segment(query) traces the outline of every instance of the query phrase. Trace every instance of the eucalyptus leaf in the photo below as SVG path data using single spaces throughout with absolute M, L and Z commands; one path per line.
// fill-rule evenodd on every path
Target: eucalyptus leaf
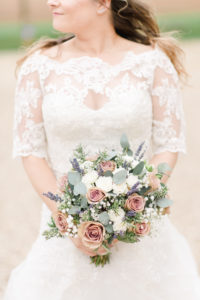
M 74 194 L 76 195 L 80 195 L 78 194 L 82 195 L 85 195 L 87 191 L 87 187 L 86 186 L 83 182 L 81 182 L 77 183 L 74 187 Z
M 158 173 L 166 173 L 166 172 L 171 170 L 171 167 L 166 163 L 160 163 L 157 168 L 158 169 Z
M 112 224 L 109 224 L 105 226 L 105 228 L 108 233 L 112 233 L 114 231 L 113 228 Z
M 142 173 L 144 166 L 145 163 L 142 161 L 140 162 L 139 162 L 133 170 L 132 173 L 135 175 L 140 175 Z
M 105 225 L 108 225 L 109 220 L 109 216 L 107 212 L 103 212 L 99 214 L 98 218 L 101 223 Z
M 133 151 L 129 148 L 127 152 L 128 157 L 129 156 L 133 156 Z
M 88 204 L 87 198 L 86 197 L 82 197 L 81 202 L 81 208 L 87 208 Z
M 109 176 L 113 177 L 113 175 L 112 171 L 109 170 L 105 172 L 104 175 L 104 176 L 109 177 Z
M 71 171 L 69 172 L 68 173 L 68 180 L 70 184 L 75 185 L 81 181 L 81 176 L 79 172 L 75 171 Z
M 68 213 L 73 215 L 74 214 L 78 214 L 80 211 L 80 207 L 78 206 L 73 206 L 69 209 Z
M 127 136 L 124 132 L 121 136 L 120 141 L 120 145 L 121 143 L 122 148 L 129 148 L 130 146 Z
M 162 208 L 165 208 L 173 204 L 173 201 L 169 199 L 165 198 L 161 198 L 163 199 L 159 199 L 156 203 L 158 204 L 156 205 Z
M 123 183 L 126 179 L 127 171 L 124 169 L 119 171 L 113 175 L 113 181 L 115 184 L 119 184 Z
M 106 160 L 107 161 L 112 159 L 117 156 L 117 152 L 113 150 L 109 152 L 107 157 Z

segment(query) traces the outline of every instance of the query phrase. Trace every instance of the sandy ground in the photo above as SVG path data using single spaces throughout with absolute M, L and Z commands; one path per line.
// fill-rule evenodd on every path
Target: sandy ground
M 1 185 L 0 189 L 1 193 L 0 204 L 0 262 L 1 266 L 0 271 L 0 297 L 2 294 L 10 273 L 11 269 L 19 264 L 26 256 L 37 235 L 39 227 L 41 200 L 36 194 L 29 181 L 22 166 L 21 159 L 11 160 L 12 140 L 13 104 L 15 82 L 14 73 L 15 61 L 22 54 L 13 52 L 0 54 L 1 105 L 0 116 L 0 127 L 1 139 L 0 156 L 1 168 L 0 179 Z M 187 155 L 180 154 L 177 165 L 169 181 L 170 193 L 175 202 L 172 211 L 171 219 L 182 234 L 184 234 L 190 244 L 200 271 L 200 198 L 198 194 L 200 183 L 200 158 L 199 160 L 200 146 L 199 134 L 200 122 L 199 114 L 200 108 L 200 60 L 199 56 L 200 50 L 200 41 L 183 42 L 182 45 L 186 53 L 186 63 L 187 69 L 190 75 L 189 86 L 185 86 L 183 93 L 184 100 L 184 104 L 187 126 L 187 137 L 188 151 Z

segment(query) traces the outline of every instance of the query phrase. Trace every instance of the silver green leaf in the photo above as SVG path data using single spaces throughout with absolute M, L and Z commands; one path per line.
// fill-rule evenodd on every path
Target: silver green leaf
M 78 194 L 82 195 L 85 195 L 87 191 L 87 189 L 86 185 L 82 182 L 78 182 L 74 187 L 74 194 L 76 195 L 80 195 Z
M 132 173 L 135 175 L 140 175 L 142 173 L 144 166 L 145 163 L 142 161 L 140 162 L 139 162 L 133 170 Z
M 157 168 L 159 174 L 160 173 L 166 173 L 166 172 L 171 170 L 171 167 L 166 163 L 160 163 Z
M 70 184 L 75 185 L 81 181 L 81 176 L 79 172 L 75 171 L 71 171 L 69 172 L 68 173 L 68 180 Z
M 156 202 L 157 206 L 162 207 L 160 208 L 165 208 L 173 204 L 173 201 L 169 199 L 165 198 L 161 198 L 163 199 L 160 199 Z
M 73 215 L 74 214 L 78 214 L 80 211 L 80 207 L 78 206 L 73 206 L 69 209 L 68 213 Z
M 88 204 L 87 198 L 83 196 L 81 200 L 81 208 L 87 208 Z
M 103 213 L 99 214 L 98 218 L 100 222 L 104 225 L 108 225 L 109 220 L 109 216 L 107 212 L 101 212 Z
M 109 224 L 105 226 L 105 228 L 108 233 L 112 233 L 114 231 L 113 228 L 112 224 Z
M 127 171 L 124 169 L 119 171 L 113 175 L 113 181 L 115 184 L 119 184 L 123 183 L 126 179 Z
M 120 141 L 120 145 L 121 143 L 122 148 L 130 148 L 130 145 L 126 134 L 124 132 L 121 136 Z

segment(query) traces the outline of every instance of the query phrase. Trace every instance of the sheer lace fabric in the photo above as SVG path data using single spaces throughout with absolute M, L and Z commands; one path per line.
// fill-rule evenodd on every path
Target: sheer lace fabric
M 185 125 L 180 85 L 177 74 L 169 58 L 158 47 L 152 51 L 136 54 L 132 51 L 127 51 L 124 57 L 118 64 L 112 65 L 96 57 L 83 56 L 69 59 L 62 63 L 48 57 L 38 50 L 26 60 L 20 70 L 16 89 L 15 106 L 14 139 L 13 156 L 26 156 L 31 154 L 41 157 L 45 157 L 50 163 L 56 174 L 64 174 L 68 165 L 68 157 L 77 143 L 81 143 L 88 147 L 89 151 L 94 151 L 98 148 L 109 147 L 119 148 L 119 137 L 124 131 L 128 136 L 134 150 L 142 140 L 146 142 L 147 149 L 146 156 L 166 151 L 179 152 L 186 152 L 184 132 Z

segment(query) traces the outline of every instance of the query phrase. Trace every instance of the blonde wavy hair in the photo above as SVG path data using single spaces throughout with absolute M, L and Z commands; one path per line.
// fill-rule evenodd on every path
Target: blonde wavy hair
M 178 74 L 181 79 L 186 78 L 188 74 L 187 74 L 182 61 L 183 60 L 184 52 L 177 44 L 177 38 L 174 37 L 174 34 L 177 34 L 177 31 L 173 31 L 165 33 L 161 33 L 153 12 L 147 4 L 141 2 L 141 0 L 111 0 L 111 5 L 110 7 L 113 25 L 117 34 L 127 39 L 141 44 L 148 45 L 153 45 L 157 44 L 166 54 L 170 59 L 176 70 Z M 70 39 L 74 37 L 74 35 L 66 34 L 66 36 L 58 38 L 54 38 L 42 37 L 30 46 L 26 48 L 26 52 L 24 56 L 17 61 L 16 69 L 34 52 L 39 49 L 45 49 L 50 48 L 56 45 L 59 45 Z

